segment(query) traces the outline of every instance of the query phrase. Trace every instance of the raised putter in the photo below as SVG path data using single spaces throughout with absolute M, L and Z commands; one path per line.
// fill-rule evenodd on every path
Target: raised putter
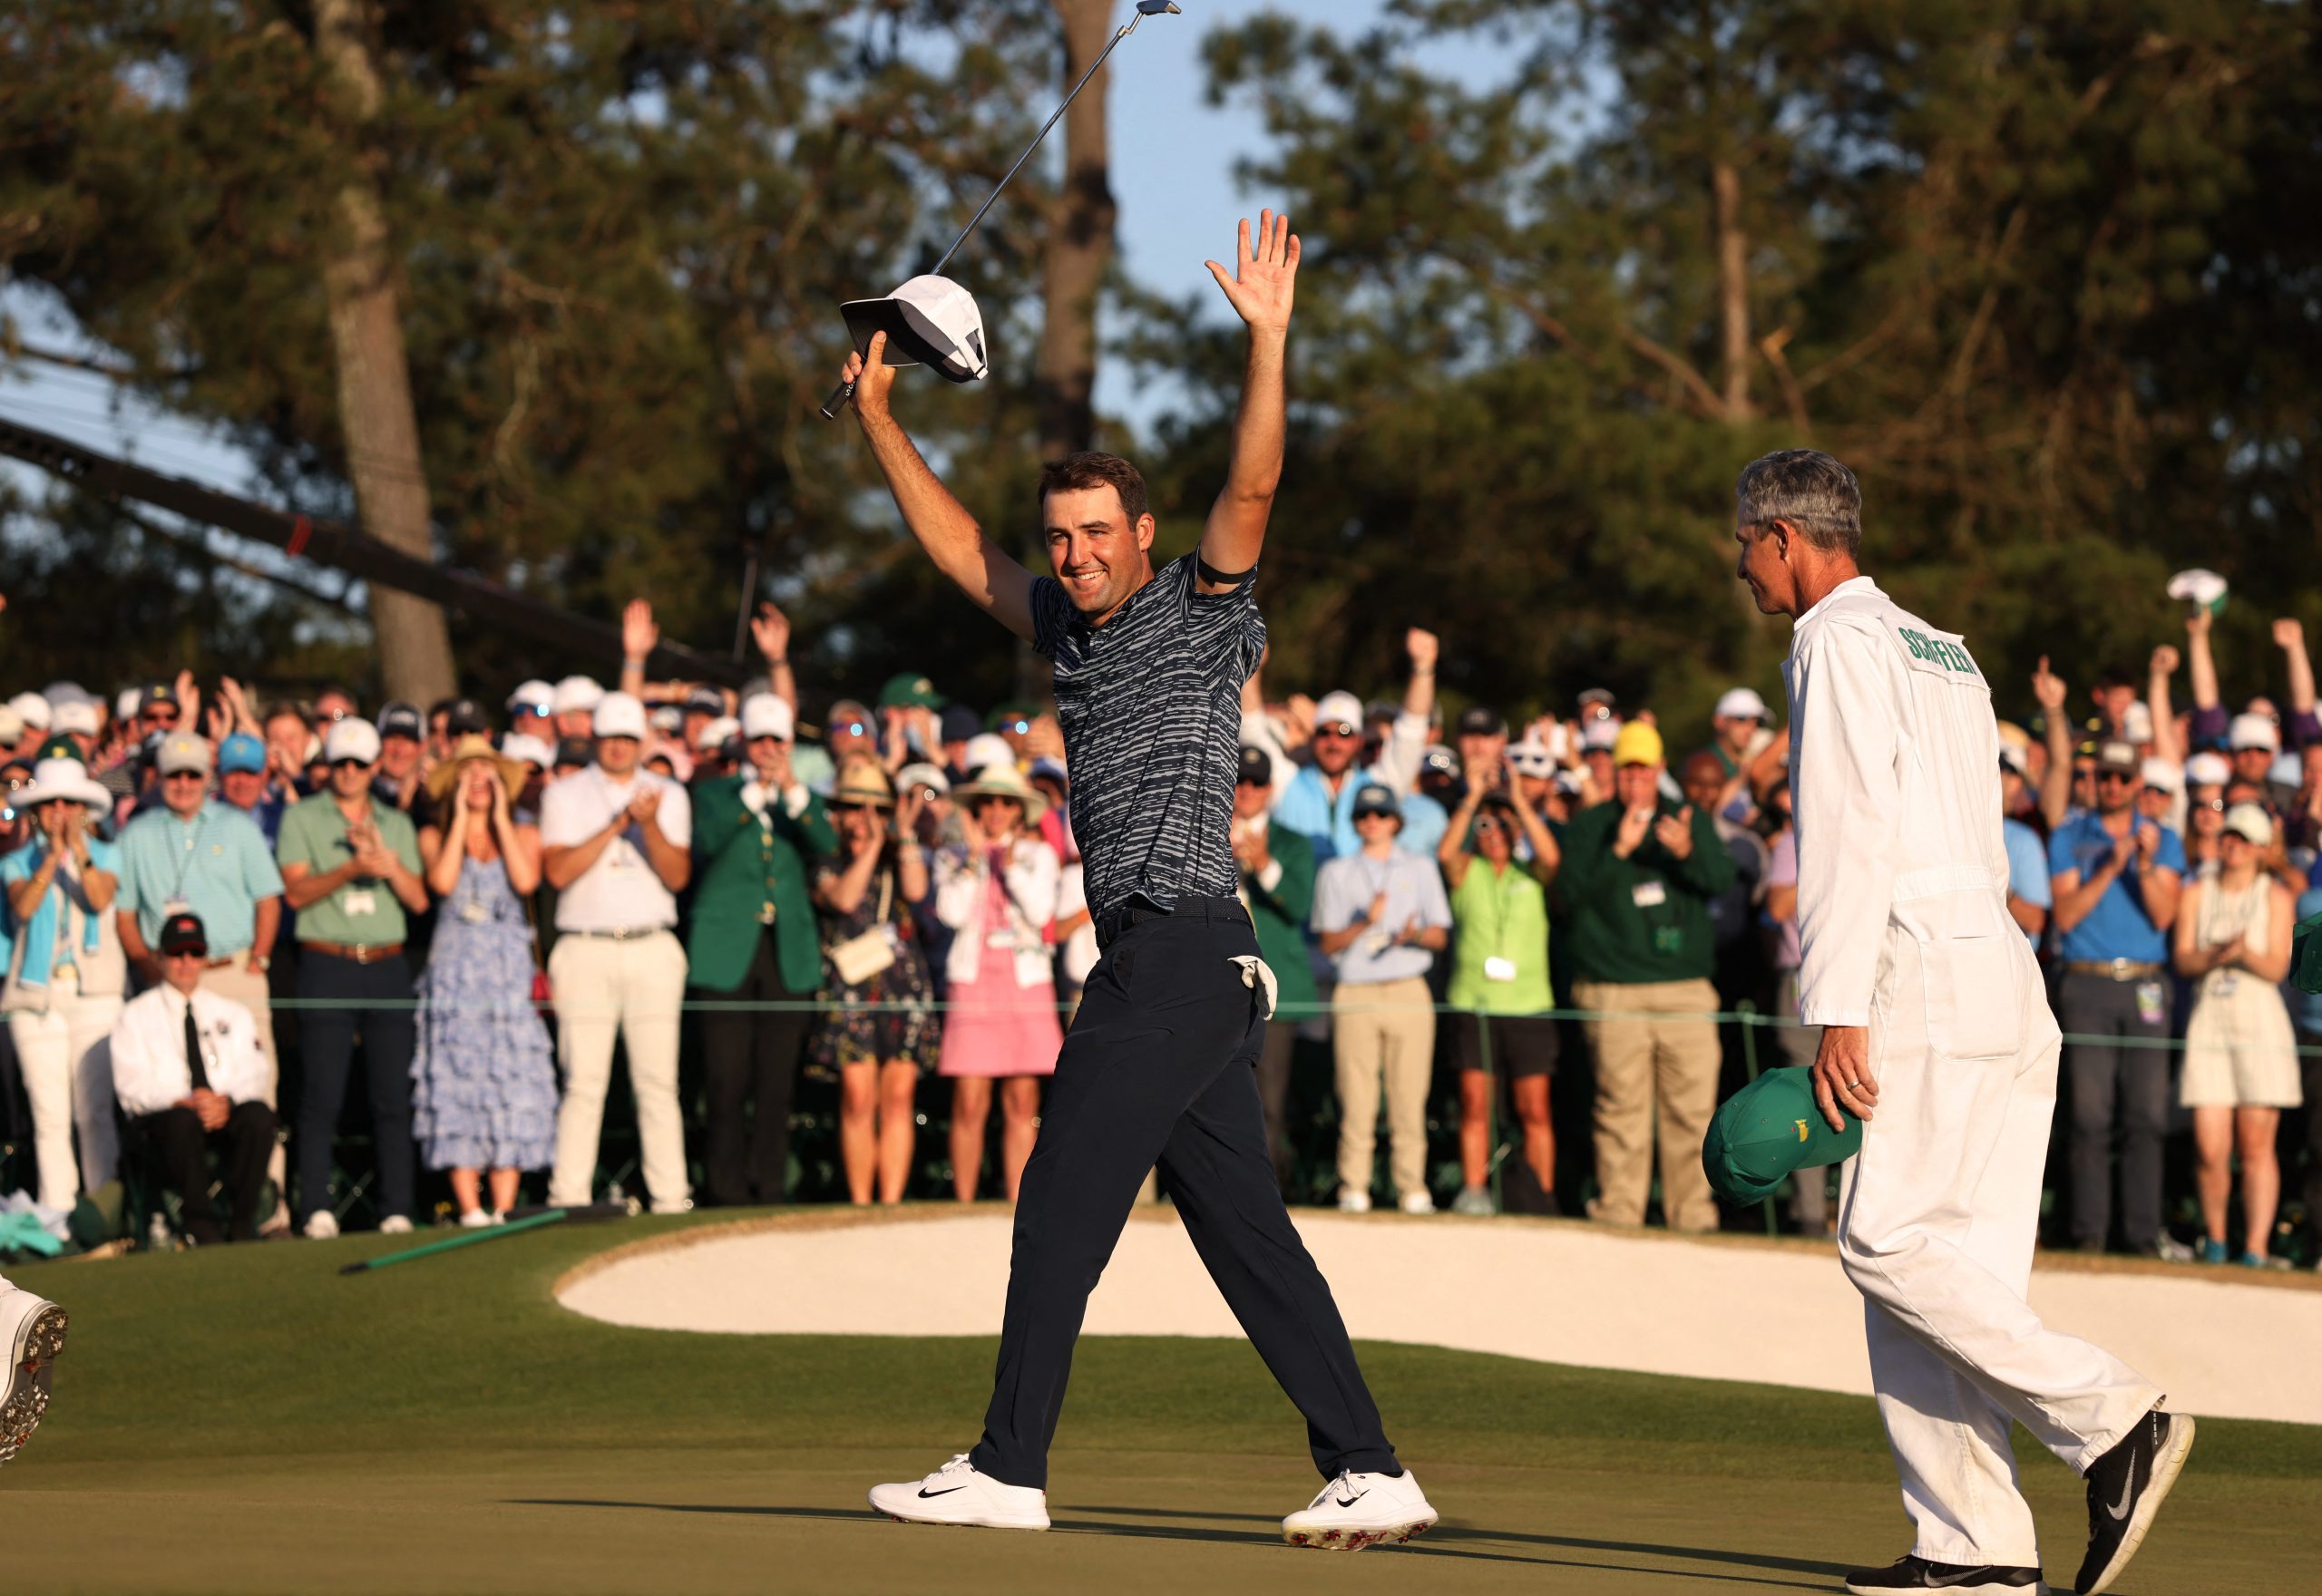
M 893 367 L 927 364 L 955 384 L 980 380 L 989 369 L 980 309 L 968 291 L 941 275 L 1078 94 L 1113 52 L 1147 16 L 1183 14 L 1175 0 L 1137 0 L 1133 19 L 1119 28 L 929 273 L 912 278 L 884 298 L 846 302 L 841 308 L 855 348 L 867 355 L 871 336 L 879 330 L 888 333 L 885 364 Z M 855 384 L 843 383 L 820 410 L 824 419 L 834 419 L 854 399 Z

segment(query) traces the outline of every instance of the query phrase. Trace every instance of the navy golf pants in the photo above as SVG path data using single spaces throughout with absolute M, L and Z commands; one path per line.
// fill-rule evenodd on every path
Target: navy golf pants
M 1232 961 L 1258 953 L 1247 913 L 1231 900 L 1195 900 L 1167 917 L 1139 920 L 1111 940 L 1088 978 L 1080 1008 L 1063 1046 L 1020 1192 L 1000 1349 L 983 1436 L 971 1456 L 975 1468 L 1008 1484 L 1045 1489 L 1047 1462 L 1088 1298 L 1111 1255 L 1147 1172 L 1159 1164 L 1190 1240 L 1259 1355 L 1306 1420 L 1311 1452 L 1318 1470 L 1400 1473 L 1329 1289 L 1291 1222 L 1276 1184 L 1254 1069 L 1265 1036 L 1265 1001 Z

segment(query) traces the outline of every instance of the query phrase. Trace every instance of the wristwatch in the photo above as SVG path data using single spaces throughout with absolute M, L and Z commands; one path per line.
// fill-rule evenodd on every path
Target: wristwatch
M 271 959 L 269 955 L 252 954 L 250 962 L 259 973 L 265 973 L 270 970 Z

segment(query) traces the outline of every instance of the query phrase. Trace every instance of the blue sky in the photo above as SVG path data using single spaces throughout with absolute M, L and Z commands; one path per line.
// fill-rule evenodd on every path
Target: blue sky
M 1246 191 L 1233 175 L 1236 161 L 1262 150 L 1264 135 L 1254 112 L 1240 106 L 1212 108 L 1205 102 L 1201 45 L 1207 33 L 1268 10 L 1346 31 L 1359 30 L 1385 12 L 1385 0 L 1182 0 L 1185 15 L 1152 18 L 1114 54 L 1111 92 L 1112 182 L 1119 209 L 1119 238 L 1123 267 L 1138 283 L 1175 298 L 1197 291 L 1215 299 L 1220 316 L 1228 315 L 1202 262 L 1226 258 L 1234 245 L 1235 219 L 1273 201 L 1275 196 Z M 202 426 L 134 403 L 113 414 L 113 386 L 102 377 L 26 362 L 0 367 L 0 413 L 91 445 L 126 454 L 147 465 L 233 491 L 248 486 L 248 471 L 238 454 L 213 443 Z M 52 346 L 84 348 L 73 328 L 44 313 L 44 302 L 17 290 L 0 290 L 0 304 L 19 319 L 28 340 Z M 1099 406 L 1141 423 L 1163 395 L 1135 393 L 1117 362 L 1100 367 Z M 1447 73 L 1486 77 L 1496 69 L 1489 44 L 1460 43 L 1430 48 L 1427 63 Z

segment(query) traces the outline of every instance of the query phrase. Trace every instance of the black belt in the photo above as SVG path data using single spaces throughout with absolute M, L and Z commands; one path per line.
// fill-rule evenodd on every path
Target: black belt
M 1155 920 L 1176 918 L 1250 925 L 1249 912 L 1237 898 L 1189 896 L 1178 899 L 1173 906 L 1166 907 L 1137 895 L 1096 920 L 1095 928 L 1100 951 L 1134 927 Z

